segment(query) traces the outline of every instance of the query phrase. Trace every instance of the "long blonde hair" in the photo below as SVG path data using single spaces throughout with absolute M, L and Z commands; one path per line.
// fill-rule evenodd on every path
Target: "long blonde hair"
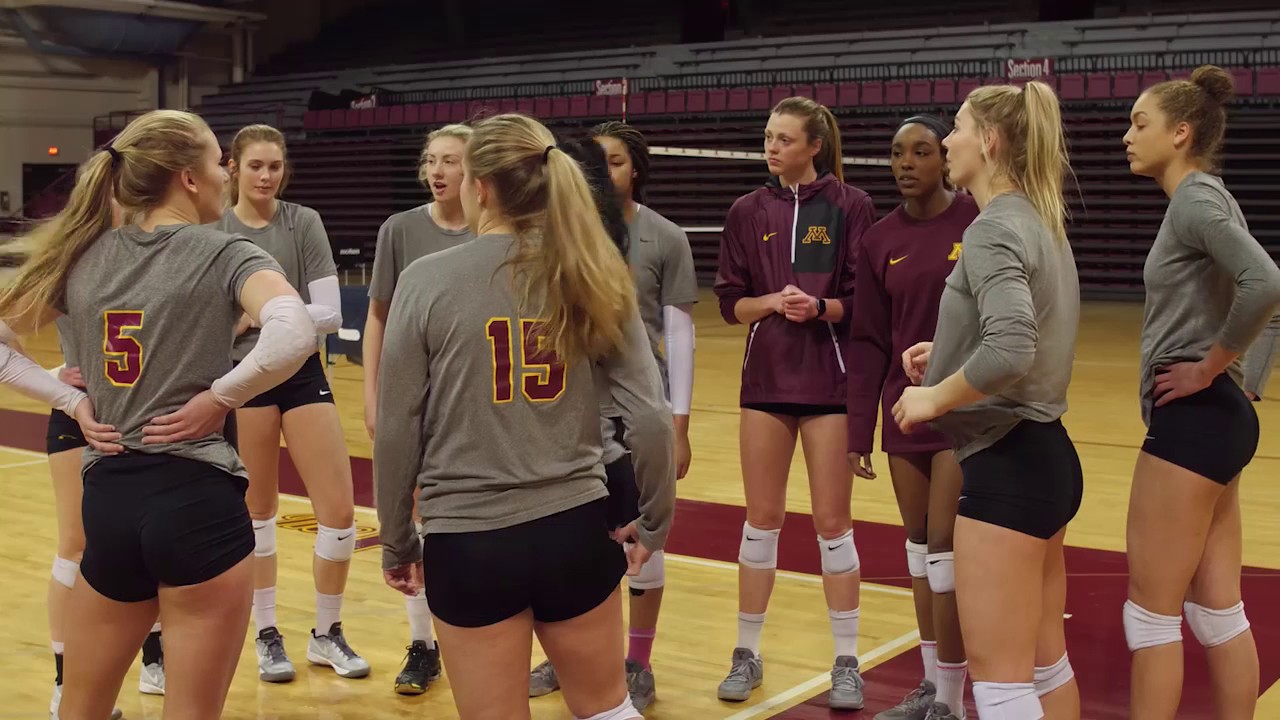
M 1006 180 L 1026 195 L 1042 220 L 1058 240 L 1065 241 L 1068 210 L 1063 194 L 1064 176 L 1071 171 L 1057 94 L 1047 85 L 1038 81 L 1030 81 L 1022 88 L 1008 85 L 980 87 L 969 94 L 967 100 L 980 135 L 986 129 L 995 129 L 1002 141 L 998 158 L 986 158 L 994 163 L 994 177 Z
M 427 160 L 429 147 L 436 138 L 447 137 L 459 139 L 465 144 L 472 135 L 472 127 L 460 124 L 449 124 L 430 132 L 426 137 L 420 152 L 418 162 L 418 181 L 425 187 L 431 187 L 427 170 Z
M 230 159 L 234 164 L 229 164 L 229 190 L 230 206 L 237 205 L 239 197 L 239 183 L 241 158 L 244 152 L 250 145 L 261 142 L 276 144 L 280 148 L 284 162 L 283 178 L 275 193 L 278 198 L 286 189 L 291 176 L 291 166 L 288 161 L 285 137 L 280 130 L 265 124 L 253 124 L 245 127 L 238 131 L 232 141 Z
M 801 97 L 790 97 L 779 102 L 772 110 L 773 114 L 793 115 L 805 121 L 804 128 L 810 142 L 821 139 L 822 145 L 815 160 L 815 169 L 820 176 L 824 172 L 831 172 L 840 182 L 844 182 L 843 164 L 840 131 L 835 117 L 827 107 L 809 98 Z
M 113 226 L 113 197 L 125 218 L 150 211 L 164 202 L 174 173 L 199 166 L 206 149 L 207 124 L 197 115 L 176 110 L 157 110 L 136 118 L 104 149 L 96 152 L 80 166 L 66 207 L 58 214 L 15 242 L 29 254 L 14 280 L 0 290 L 0 320 L 15 319 L 41 307 L 60 307 L 64 301 L 67 275 L 76 262 L 97 238 Z
M 533 119 L 517 114 L 502 114 L 478 122 L 467 146 L 466 162 L 472 177 L 489 183 L 504 216 L 519 240 L 518 249 L 511 260 L 524 301 L 541 304 L 521 309 L 540 319 L 548 346 L 565 362 L 584 358 L 595 360 L 611 354 L 624 345 L 626 321 L 636 310 L 635 294 L 628 270 L 600 220 L 590 188 L 578 164 L 569 155 L 554 148 L 555 139 L 549 130 Z

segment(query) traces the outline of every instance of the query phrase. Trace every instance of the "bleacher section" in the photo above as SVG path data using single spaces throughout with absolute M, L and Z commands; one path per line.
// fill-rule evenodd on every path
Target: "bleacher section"
M 421 204 L 428 196 L 415 180 L 414 161 L 426 129 L 510 110 L 537 116 L 559 132 L 572 133 L 603 119 L 624 117 L 647 132 L 654 146 L 758 150 L 765 114 L 778 100 L 793 94 L 813 96 L 841 116 L 846 156 L 885 157 L 890 130 L 906 113 L 953 112 L 969 91 L 983 83 L 1003 82 L 1009 58 L 1050 58 L 1043 79 L 1057 89 L 1067 117 L 1079 192 L 1072 194 L 1072 238 L 1086 291 L 1093 295 L 1132 295 L 1141 289 L 1141 262 L 1157 229 L 1166 201 L 1151 181 L 1131 176 L 1123 161 L 1122 142 L 1129 105 L 1142 89 L 1170 77 L 1185 77 L 1197 64 L 1214 63 L 1233 71 L 1240 99 L 1233 108 L 1225 174 L 1260 240 L 1280 256 L 1280 217 L 1265 201 L 1280 188 L 1280 113 L 1273 109 L 1280 97 L 1280 11 L 1264 12 L 902 30 L 519 57 L 261 78 L 224 90 L 203 110 L 222 137 L 255 118 L 254 102 L 277 108 L 293 103 L 283 117 L 297 171 L 288 197 L 321 210 L 343 267 L 354 268 L 371 261 L 377 227 L 391 213 Z M 657 157 L 650 204 L 683 226 L 707 229 L 691 233 L 700 274 L 708 281 L 715 271 L 719 224 L 733 199 L 759 186 L 765 176 L 761 163 Z M 891 176 L 884 167 L 847 166 L 848 180 L 872 193 L 882 215 L 897 201 Z M 332 94 L 351 90 L 376 94 L 376 108 L 304 109 L 299 104 L 315 90 Z M 596 81 L 628 77 L 628 94 L 599 94 Z

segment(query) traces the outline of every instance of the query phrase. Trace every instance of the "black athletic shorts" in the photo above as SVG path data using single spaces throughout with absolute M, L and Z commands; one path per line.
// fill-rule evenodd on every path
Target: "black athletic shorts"
M 610 537 L 606 499 L 600 499 L 559 513 L 511 527 L 490 531 L 463 533 L 429 533 L 424 537 L 423 550 L 425 589 L 432 612 L 443 622 L 458 627 L 482 627 L 495 624 L 531 609 L 535 621 L 547 623 L 571 620 L 599 606 L 618 588 L 627 566 L 623 548 Z
M 842 414 L 847 414 L 847 407 L 843 405 L 825 405 L 790 403 L 744 403 L 740 407 L 767 413 L 793 417 L 807 417 Z
M 46 453 L 52 455 L 62 452 L 87 447 L 88 444 L 78 423 L 75 419 L 59 410 L 55 409 L 50 413 L 46 437 Z
M 1072 520 L 1081 506 L 1083 490 L 1082 468 L 1075 448 L 1060 420 L 1047 423 L 1022 420 L 1004 437 L 993 445 L 961 461 L 963 479 L 958 515 L 1003 527 L 1042 539 L 1049 539 Z
M 1221 484 L 1229 484 L 1248 465 L 1256 452 L 1260 437 L 1259 420 L 1251 402 L 1241 389 L 1225 374 L 1220 374 L 1208 387 L 1198 393 L 1171 401 L 1168 405 L 1152 408 L 1149 425 L 1142 451 Z
M 609 493 L 608 502 L 609 527 L 614 528 L 625 526 L 639 517 L 639 494 L 629 449 L 621 458 L 605 466 L 606 476 L 606 486 Z M 625 427 L 621 417 L 610 418 L 614 427 L 614 438 L 619 445 L 625 446 L 624 439 Z
M 299 371 L 279 385 L 248 401 L 243 407 L 249 408 L 264 407 L 277 407 L 282 414 L 299 407 L 320 403 L 334 404 L 333 395 L 326 376 L 320 354 L 316 353 L 307 359 Z
M 98 460 L 85 472 L 82 512 L 86 544 L 80 569 L 86 581 L 99 593 L 118 602 L 137 602 L 157 597 L 159 585 L 180 586 L 194 585 L 220 576 L 254 551 L 255 540 L 251 521 L 244 501 L 248 482 L 203 462 L 161 454 L 127 453 Z

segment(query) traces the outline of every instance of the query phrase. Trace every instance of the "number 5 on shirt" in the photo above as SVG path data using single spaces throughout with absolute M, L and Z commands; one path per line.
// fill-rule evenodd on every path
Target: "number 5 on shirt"
M 540 326 L 537 320 L 523 319 L 520 321 L 521 335 L 520 351 L 521 357 L 521 391 L 526 400 L 537 403 L 554 401 L 563 394 L 565 387 L 565 366 L 552 352 L 543 348 L 544 337 L 538 332 Z M 514 364 L 511 320 L 504 318 L 491 318 L 486 325 L 486 333 L 491 346 L 493 366 L 493 401 L 498 404 L 510 402 L 514 399 Z
M 105 311 L 104 316 L 104 335 L 105 375 L 112 385 L 118 387 L 132 387 L 138 380 L 142 371 L 143 357 L 143 347 L 136 337 L 123 334 L 128 330 L 140 330 L 143 326 L 143 311 Z

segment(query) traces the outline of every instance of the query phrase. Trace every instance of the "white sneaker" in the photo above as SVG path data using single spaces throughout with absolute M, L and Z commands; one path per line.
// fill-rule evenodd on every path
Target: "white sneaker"
M 362 678 L 370 673 L 370 665 L 348 645 L 343 634 L 341 621 L 333 624 L 326 635 L 317 635 L 313 628 L 307 652 L 307 660 L 314 664 L 331 666 L 341 678 Z
M 165 675 L 163 663 L 153 663 L 142 666 L 139 679 L 139 691 L 144 694 L 164 696 L 165 692 Z
M 58 711 L 62 695 L 62 685 L 55 685 L 55 687 L 51 702 L 50 711 L 50 720 L 59 720 Z M 123 717 L 123 712 L 118 708 L 113 708 L 111 716 L 111 720 L 121 720 Z
M 258 660 L 259 676 L 262 681 L 275 683 L 292 681 L 295 676 L 295 670 L 285 651 L 282 635 L 278 631 L 274 626 L 262 630 L 255 641 L 255 647 Z

